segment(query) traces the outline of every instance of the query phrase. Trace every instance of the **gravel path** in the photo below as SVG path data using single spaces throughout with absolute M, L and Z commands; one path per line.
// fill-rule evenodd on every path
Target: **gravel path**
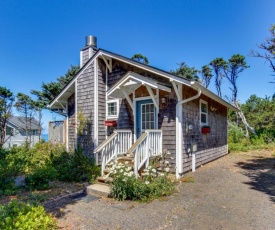
M 190 173 L 186 176 L 194 177 L 194 183 L 182 183 L 178 188 L 178 192 L 170 197 L 152 202 L 148 204 L 142 204 L 134 202 L 118 202 L 111 199 L 103 198 L 99 199 L 91 196 L 81 197 L 75 199 L 75 203 L 64 206 L 62 213 L 58 220 L 59 224 L 62 229 L 243 229 L 275 229 L 275 160 L 267 155 L 271 156 L 272 152 L 266 153 L 264 158 L 260 152 L 245 154 L 230 154 L 226 156 L 197 169 L 196 173 Z

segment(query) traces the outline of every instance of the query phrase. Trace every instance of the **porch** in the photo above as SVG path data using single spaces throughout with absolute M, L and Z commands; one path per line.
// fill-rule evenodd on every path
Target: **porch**
M 101 163 L 101 175 L 104 176 L 106 172 L 105 170 L 107 165 L 112 161 L 124 156 L 127 157 L 127 160 L 133 163 L 134 174 L 138 177 L 140 169 L 144 167 L 146 168 L 149 166 L 149 162 L 150 158 L 158 156 L 162 156 L 162 130 L 145 130 L 143 134 L 132 144 L 132 130 L 115 130 L 113 134 L 94 150 L 94 152 L 97 164 Z

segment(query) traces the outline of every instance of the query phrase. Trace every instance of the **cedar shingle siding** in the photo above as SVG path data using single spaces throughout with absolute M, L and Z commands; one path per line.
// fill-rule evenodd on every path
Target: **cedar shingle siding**
M 198 149 L 196 156 L 196 166 L 201 165 L 227 154 L 227 108 L 202 94 L 200 98 L 183 105 L 183 120 L 182 124 L 183 132 L 183 141 L 182 145 L 183 155 L 183 172 L 191 170 L 191 155 L 189 151 L 192 142 L 197 143 Z M 100 144 L 105 140 L 107 133 L 107 129 L 104 123 L 106 119 L 106 90 L 113 86 L 117 82 L 129 71 L 137 73 L 143 76 L 157 80 L 166 86 L 171 88 L 172 92 L 168 93 L 160 90 L 159 93 L 160 108 L 158 116 L 158 129 L 162 129 L 163 135 L 163 149 L 168 150 L 171 154 L 170 162 L 175 169 L 176 155 L 176 107 L 177 99 L 171 83 L 168 79 L 113 59 L 113 69 L 111 73 L 108 73 L 107 88 L 106 87 L 106 67 L 104 61 L 98 58 L 98 144 Z M 94 147 L 93 140 L 94 136 L 93 132 L 94 128 L 93 124 L 94 118 L 94 63 L 91 63 L 81 76 L 77 78 L 77 111 L 82 112 L 89 122 L 83 135 L 79 135 L 77 140 L 84 150 L 85 154 L 92 154 Z M 134 130 L 133 112 L 126 100 L 120 100 L 118 123 L 117 129 L 129 129 Z M 211 128 L 211 134 L 201 134 L 199 103 L 201 98 L 208 103 L 209 114 L 208 118 L 208 123 Z M 75 114 L 69 117 L 69 143 L 71 148 L 73 141 L 73 127 L 72 125 Z M 189 98 L 195 95 L 196 91 L 186 86 L 183 86 L 183 98 Z M 140 97 L 144 97 L 149 95 L 145 87 L 140 87 L 136 92 L 136 98 Z M 186 133 L 186 125 L 190 123 L 194 127 L 191 132 Z M 160 102 L 163 97 L 167 98 L 167 104 L 164 105 Z M 211 111 L 209 106 L 215 107 L 217 111 Z M 83 52 L 83 60 L 85 60 L 87 54 Z M 109 132 L 113 128 L 108 128 Z M 133 98 L 132 94 L 128 97 Z
M 92 62 L 84 72 L 78 77 L 77 82 L 77 111 L 78 115 L 83 114 L 86 119 L 86 123 L 84 128 L 81 133 L 81 135 L 78 135 L 77 140 L 77 144 L 81 146 L 85 154 L 90 155 L 93 153 L 94 146 L 93 139 L 94 137 L 93 132 L 94 110 L 94 62 Z
M 68 99 L 68 144 L 69 150 L 73 150 L 75 147 L 75 93 L 73 93 Z

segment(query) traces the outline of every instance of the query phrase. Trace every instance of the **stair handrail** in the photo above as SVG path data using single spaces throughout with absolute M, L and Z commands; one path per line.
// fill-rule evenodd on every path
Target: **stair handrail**
M 131 130 L 115 130 L 113 134 L 110 136 L 94 150 L 97 165 L 99 160 L 98 158 L 101 153 L 101 171 L 102 175 L 103 175 L 106 165 L 107 164 L 112 160 L 117 157 L 118 154 L 122 154 L 126 152 L 130 147 L 132 144 L 132 134 Z
M 135 175 L 138 176 L 138 172 L 145 163 L 147 168 L 149 165 L 149 161 L 150 157 L 162 155 L 162 131 L 160 130 L 145 130 L 145 133 L 142 134 L 134 144 L 127 152 L 129 154 L 134 153 L 135 164 L 134 168 L 135 172 Z

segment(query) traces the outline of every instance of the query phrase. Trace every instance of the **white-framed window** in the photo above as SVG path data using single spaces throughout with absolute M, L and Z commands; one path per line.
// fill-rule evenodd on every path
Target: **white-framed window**
M 119 109 L 119 101 L 118 99 L 116 100 L 111 100 L 107 101 L 106 106 L 106 114 L 107 118 L 116 118 L 118 117 Z
M 208 125 L 208 103 L 206 101 L 200 100 L 200 121 L 201 125 Z

